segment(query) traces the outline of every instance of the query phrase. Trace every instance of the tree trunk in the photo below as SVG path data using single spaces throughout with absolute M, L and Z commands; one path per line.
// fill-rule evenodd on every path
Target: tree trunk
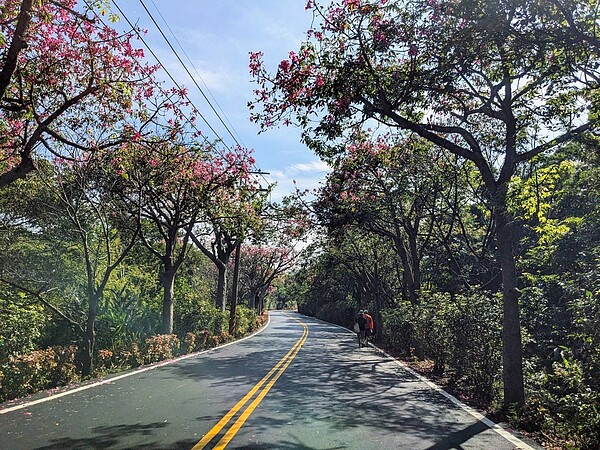
M 19 13 L 16 27 L 9 47 L 5 57 L 3 67 L 0 73 L 0 99 L 4 99 L 6 90 L 10 84 L 11 79 L 16 69 L 19 55 L 23 49 L 27 47 L 27 33 L 31 19 L 31 13 L 33 6 L 33 0 L 23 0 L 21 3 L 21 8 Z
M 220 262 L 216 263 L 218 272 L 217 284 L 216 301 L 216 306 L 223 312 L 225 312 L 226 306 L 226 295 L 227 273 L 227 268 L 225 264 L 219 261 Z
M 503 206 L 497 208 L 495 215 L 497 228 L 498 256 L 502 272 L 503 294 L 503 332 L 502 336 L 503 348 L 503 373 L 504 395 L 504 408 L 506 409 L 513 404 L 524 405 L 524 388 L 522 358 L 522 345 L 520 325 L 519 294 L 517 287 L 517 275 L 515 259 L 513 254 L 512 233 Z
M 163 296 L 162 319 L 162 333 L 167 334 L 173 334 L 173 316 L 174 294 L 174 285 L 176 270 L 172 265 L 165 267 L 163 282 Z
M 248 305 L 250 309 L 254 309 L 257 308 L 257 301 L 256 303 L 257 293 L 256 288 L 251 288 L 248 295 Z
M 398 233 L 394 239 L 394 247 L 402 262 L 402 287 L 403 299 L 410 301 L 411 304 L 416 305 L 418 301 L 417 291 L 417 287 L 415 283 L 414 272 L 413 274 L 414 267 L 411 261 L 411 257 L 407 251 L 399 230 L 399 227 L 396 227 Z
M 411 303 L 414 305 L 418 303 L 421 289 L 421 276 L 419 252 L 417 243 L 418 235 L 416 230 L 414 231 L 411 230 L 411 232 L 407 232 L 409 242 L 410 254 L 411 280 L 411 284 L 409 287 L 409 294 Z
M 382 306 L 381 297 L 380 295 L 381 289 L 378 289 L 374 297 L 375 311 L 374 310 L 375 324 L 375 330 L 376 338 L 375 338 L 377 342 L 381 342 L 382 338 L 382 329 L 383 321 L 381 312 Z
M 240 245 L 238 245 L 235 252 L 234 267 L 232 290 L 229 326 L 229 334 L 233 336 L 235 335 L 237 326 L 236 323 L 236 312 L 238 296 L 239 267 L 240 265 Z
M 97 316 L 98 304 L 98 298 L 94 295 L 89 295 L 89 306 L 84 339 L 84 347 L 82 357 L 82 371 L 83 375 L 90 375 L 94 368 L 95 337 L 95 321 Z

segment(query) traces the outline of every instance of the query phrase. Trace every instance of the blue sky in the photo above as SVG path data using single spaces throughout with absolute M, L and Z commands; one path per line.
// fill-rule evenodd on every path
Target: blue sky
M 278 183 L 272 199 L 278 201 L 293 190 L 293 179 L 301 189 L 315 187 L 324 176 L 328 167 L 300 142 L 299 130 L 288 126 L 258 134 L 259 127 L 249 121 L 248 101 L 253 99 L 252 91 L 255 87 L 248 70 L 249 51 L 264 51 L 264 60 L 269 70 L 274 71 L 281 60 L 292 50 L 297 51 L 312 21 L 312 13 L 305 10 L 306 0 L 143 0 L 146 5 L 203 90 L 208 87 L 206 94 L 221 115 L 220 108 L 239 136 L 238 141 L 246 147 L 253 148 L 257 167 L 270 174 L 267 178 Z M 139 0 L 115 0 L 129 20 L 148 30 L 145 39 L 163 64 L 179 83 L 189 88 L 189 96 L 224 141 L 230 146 L 235 143 L 210 108 L 153 23 Z M 200 119 L 197 126 L 210 138 L 215 137 Z M 168 75 L 161 71 L 157 77 L 171 85 Z M 146 52 L 148 59 L 154 64 L 151 54 Z M 185 52 L 178 47 L 177 40 Z

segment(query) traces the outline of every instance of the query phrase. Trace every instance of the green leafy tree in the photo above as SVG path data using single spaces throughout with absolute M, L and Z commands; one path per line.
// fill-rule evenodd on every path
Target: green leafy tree
M 348 146 L 347 153 L 334 161 L 332 171 L 328 176 L 326 185 L 320 189 L 318 199 L 313 204 L 318 220 L 326 226 L 333 227 L 352 225 L 386 238 L 402 263 L 401 282 L 403 297 L 413 303 L 417 303 L 421 288 L 423 258 L 434 239 L 434 232 L 440 226 L 437 222 L 447 214 L 446 193 L 450 188 L 449 179 L 445 179 L 448 165 L 440 151 L 435 151 L 423 141 L 418 139 L 397 142 L 393 136 L 381 136 L 374 142 L 360 140 Z
M 583 65 L 594 75 L 598 54 L 583 41 L 562 36 L 549 38 L 556 29 L 554 24 L 545 29 L 538 3 L 529 0 L 468 2 L 451 0 L 389 1 L 344 1 L 322 8 L 314 1 L 307 4 L 320 20 L 298 52 L 281 62 L 275 74 L 269 74 L 262 65 L 260 52 L 252 54 L 250 67 L 258 82 L 257 103 L 250 105 L 254 118 L 264 129 L 277 123 L 296 123 L 302 128 L 304 141 L 319 154 L 327 156 L 340 151 L 340 143 L 371 123 L 416 134 L 462 159 L 471 161 L 479 172 L 493 211 L 498 261 L 501 268 L 503 295 L 503 377 L 505 406 L 524 403 L 524 393 L 517 268 L 513 251 L 513 218 L 507 208 L 509 183 L 519 165 L 587 132 L 593 125 L 587 113 L 592 107 L 590 93 L 580 76 Z

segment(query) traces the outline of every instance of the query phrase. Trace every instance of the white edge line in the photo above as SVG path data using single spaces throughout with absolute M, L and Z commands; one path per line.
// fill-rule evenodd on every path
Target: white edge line
M 0 410 L 0 415 L 4 414 L 56 399 L 95 387 L 106 384 L 151 370 L 180 361 L 186 359 L 204 354 L 236 344 L 251 338 L 257 335 L 266 329 L 270 324 L 270 315 L 269 313 L 267 323 L 254 333 L 241 339 L 237 340 L 215 347 L 205 350 L 184 355 L 171 359 L 163 361 L 129 372 L 73 389 L 36 400 L 17 405 Z
M 371 343 L 369 345 L 391 360 L 432 389 L 438 392 L 453 403 L 503 437 L 515 445 L 517 449 L 526 450 L 537 450 L 530 446 L 506 430 L 483 415 L 473 408 L 465 404 L 433 382 L 415 371 L 405 363 L 395 358 L 383 350 Z M 341 328 L 351 334 L 355 335 L 356 333 L 349 329 L 340 325 L 324 321 L 320 319 L 302 314 L 303 315 L 321 322 Z

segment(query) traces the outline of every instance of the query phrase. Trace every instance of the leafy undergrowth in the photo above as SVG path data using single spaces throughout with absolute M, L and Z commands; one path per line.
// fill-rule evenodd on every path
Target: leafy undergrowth
M 110 350 L 106 349 L 99 350 L 94 371 L 90 377 L 83 377 L 77 368 L 76 354 L 78 350 L 76 346 L 65 347 L 57 346 L 46 349 L 38 350 L 17 356 L 10 356 L 6 361 L 0 362 L 0 402 L 24 397 L 46 389 L 57 389 L 92 378 L 96 378 L 112 373 L 116 373 L 143 365 L 156 363 L 187 354 L 210 349 L 250 334 L 263 326 L 269 317 L 266 312 L 247 325 L 245 333 L 236 333 L 235 337 L 224 331 L 215 335 L 206 330 L 193 333 L 189 332 L 180 338 L 176 335 L 157 335 L 146 338 L 142 343 L 134 342 L 129 345 Z
M 386 349 L 386 352 L 409 367 L 422 376 L 430 380 L 464 403 L 480 411 L 489 419 L 498 424 L 507 424 L 524 436 L 536 442 L 548 450 L 591 450 L 597 448 L 597 434 L 600 430 L 596 424 L 597 419 L 579 416 L 572 425 L 567 417 L 559 411 L 550 411 L 547 402 L 543 404 L 539 397 L 530 395 L 527 400 L 525 405 L 518 413 L 513 411 L 508 414 L 502 410 L 499 400 L 491 402 L 483 402 L 476 396 L 472 395 L 471 390 L 453 380 L 453 371 L 447 370 L 440 374 L 436 373 L 434 361 L 427 359 L 423 360 L 413 357 L 409 357 L 391 349 Z M 598 410 L 592 404 L 591 408 L 597 418 Z M 553 415 L 559 417 L 562 421 L 548 419 Z M 586 406 L 580 403 L 580 409 Z

